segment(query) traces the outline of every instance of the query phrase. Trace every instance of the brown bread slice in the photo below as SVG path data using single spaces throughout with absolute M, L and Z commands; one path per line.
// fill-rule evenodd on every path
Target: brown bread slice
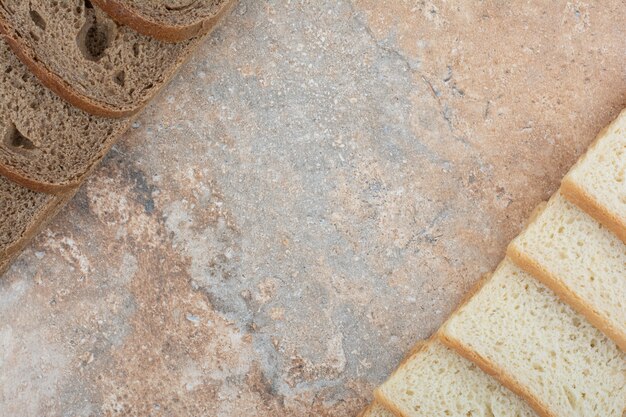
M 86 0 L 29 1 L 15 0 L 3 0 L 0 4 L 0 33 L 18 56 L 45 85 L 71 104 L 93 114 L 106 117 L 122 117 L 132 115 L 142 108 L 173 75 L 176 69 L 185 59 L 201 37 L 178 43 L 164 43 L 136 32 L 127 26 L 119 25 L 103 12 Z M 220 12 L 220 16 L 227 12 L 232 1 L 228 0 Z
M 23 64 L 19 61 L 4 42 L 0 40 L 0 90 L 4 98 L 0 103 L 0 170 L 1 174 L 33 190 L 47 192 L 61 192 L 77 185 L 105 153 L 130 123 L 130 119 L 111 119 L 92 116 L 73 107 L 42 86 Z
M 92 0 L 94 4 L 101 8 L 115 20 L 134 29 L 138 32 L 166 42 L 179 42 L 208 32 L 218 19 L 227 0 Z
M 75 190 L 71 190 L 63 194 L 53 195 L 31 191 L 0 176 L 0 218 L 4 219 L 0 225 L 0 275 L 4 272 L 11 262 L 20 252 L 41 227 L 43 227 L 74 194 Z

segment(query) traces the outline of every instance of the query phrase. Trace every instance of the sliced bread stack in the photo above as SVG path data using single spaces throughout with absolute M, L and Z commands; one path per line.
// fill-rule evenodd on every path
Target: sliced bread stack
M 0 274 L 42 225 L 68 201 L 86 177 L 130 124 L 133 116 L 157 93 L 221 17 L 233 8 L 235 0 L 208 2 L 201 12 L 197 10 L 186 15 L 180 10 L 175 13 L 180 25 L 199 25 L 200 29 L 176 43 L 160 41 L 119 23 L 88 0 L 73 0 L 30 2 L 15 0 L 0 1 L 0 90 L 2 94 L 0 128 L 0 208 L 4 220 L 0 232 Z M 151 3 L 167 6 L 177 2 L 164 0 Z
M 363 415 L 411 417 L 434 416 L 483 416 L 488 417 L 534 415 L 545 417 L 626 417 L 626 229 L 626 110 L 599 137 L 564 179 L 562 187 L 548 202 L 537 209 L 526 229 L 509 245 L 507 256 L 493 274 L 480 283 L 425 347 L 403 362 L 387 381 L 375 391 L 375 402 L 363 411 Z M 522 401 L 533 410 L 518 408 Z M 497 380 L 503 387 L 492 388 Z

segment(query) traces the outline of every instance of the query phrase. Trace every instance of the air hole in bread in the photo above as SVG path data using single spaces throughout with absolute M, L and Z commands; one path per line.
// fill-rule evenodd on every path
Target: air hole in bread
M 122 71 L 119 71 L 114 77 L 114 82 L 119 85 L 123 87 L 124 87 L 125 83 L 125 73 L 122 69 Z
M 7 130 L 5 134 L 4 140 L 6 144 L 15 149 L 26 150 L 32 150 L 37 149 L 33 142 L 21 133 L 14 124 L 11 124 Z
M 42 16 L 36 11 L 34 10 L 30 10 L 29 14 L 34 24 L 42 30 L 46 31 L 46 23 Z
M 86 18 L 85 23 L 79 32 L 77 38 L 77 44 L 83 55 L 87 60 L 96 61 L 100 60 L 111 43 L 115 36 L 115 28 L 109 25 L 102 24 L 97 20 L 95 12 L 89 2 L 85 2 L 85 8 Z

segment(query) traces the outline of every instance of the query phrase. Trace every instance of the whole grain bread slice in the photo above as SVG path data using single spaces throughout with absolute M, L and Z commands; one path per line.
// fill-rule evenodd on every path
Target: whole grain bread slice
M 91 0 L 95 4 L 107 13 L 115 20 L 134 29 L 138 32 L 166 42 L 179 42 L 205 33 L 211 29 L 219 17 L 227 0 Z
M 0 173 L 18 183 L 33 190 L 52 193 L 58 193 L 77 186 L 130 124 L 130 119 L 112 119 L 93 116 L 73 107 L 41 85 L 24 64 L 19 61 L 5 42 L 0 40 L 0 89 L 3 99 L 0 103 Z
M 435 337 L 418 347 L 374 393 L 376 400 L 386 409 L 401 417 L 423 417 L 440 416 L 463 417 L 469 416 L 484 417 L 528 417 L 535 416 L 534 412 L 517 396 L 503 387 L 494 379 L 480 370 L 476 365 L 460 356 L 444 345 Z
M 554 291 L 563 299 L 609 337 L 615 341 L 622 350 L 626 351 L 626 245 L 610 231 L 589 215 L 563 197 L 561 193 L 557 192 L 523 232 L 510 243 L 507 252 L 511 259 Z
M 479 366 L 525 400 L 543 417 L 623 417 L 626 407 L 626 355 L 609 339 L 582 316 L 558 298 L 555 293 L 506 258 L 491 277 L 482 282 L 475 292 L 449 319 L 442 327 L 439 333 L 444 343 Z
M 0 226 L 0 276 L 6 269 L 12 260 L 17 256 L 30 240 L 60 209 L 75 194 L 75 189 L 59 195 L 51 195 L 33 191 L 12 182 L 0 176 L 0 218 L 4 219 Z
M 626 244 L 626 108 L 616 119 L 599 134 L 595 141 L 564 178 L 562 182 L 561 191 L 566 198 L 580 207 L 608 228 Z
M 20 59 L 26 64 L 42 83 L 71 104 L 87 112 L 104 117 L 122 117 L 136 114 L 174 74 L 176 69 L 187 57 L 189 53 L 203 37 L 197 37 L 175 44 L 162 42 L 136 32 L 127 26 L 119 25 L 106 14 L 86 0 L 40 1 L 4 0 L 0 3 L 0 33 Z M 233 1 L 227 0 L 216 17 L 221 17 L 232 8 Z

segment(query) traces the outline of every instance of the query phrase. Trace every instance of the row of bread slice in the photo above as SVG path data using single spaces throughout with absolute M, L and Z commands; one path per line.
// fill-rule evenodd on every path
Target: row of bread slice
M 166 83 L 189 54 L 200 38 L 174 44 L 161 43 L 113 22 L 101 11 L 84 0 L 60 2 L 23 2 L 16 0 L 8 0 L 0 4 L 0 30 L 4 39 L 0 46 L 0 90 L 2 94 L 0 126 L 0 174 L 32 190 L 53 193 L 64 192 L 78 185 L 132 121 L 129 117 L 115 119 L 94 115 L 74 107 L 78 103 L 72 98 L 82 94 L 91 96 L 92 101 L 106 100 L 118 110 L 133 108 L 127 114 L 134 113 Z M 108 33 L 98 44 L 97 34 L 85 35 L 100 48 L 96 58 L 79 41 L 91 23 Z M 221 17 L 229 9 L 233 2 L 222 2 L 218 4 Z
M 618 236 L 623 238 L 622 222 L 626 216 L 623 181 L 626 164 L 626 111 L 606 128 L 565 178 L 562 189 L 546 204 L 538 209 L 528 227 L 509 246 L 508 255 L 492 276 L 484 280 L 442 327 L 431 343 L 447 345 L 449 350 L 420 350 L 405 361 L 376 392 L 376 402 L 363 411 L 363 416 L 526 416 L 529 409 L 509 405 L 512 397 L 519 396 L 541 416 L 624 416 L 626 412 L 626 358 L 625 351 L 626 313 L 626 246 Z M 467 380 L 468 366 L 477 366 L 487 373 L 475 371 L 475 382 L 460 384 L 466 389 L 458 390 L 459 380 Z M 465 361 L 457 359 L 454 366 L 441 366 L 444 354 L 462 355 Z M 484 390 L 494 380 L 500 382 L 511 391 Z M 439 391 L 450 395 L 442 399 Z
M 129 117 L 115 119 L 92 115 L 71 105 L 60 97 L 68 98 L 67 91 L 57 96 L 59 89 L 49 83 L 43 68 L 56 59 L 66 59 L 55 64 L 67 69 L 67 78 L 62 81 L 73 89 L 83 88 L 90 83 L 97 85 L 105 96 L 117 96 L 103 80 L 108 76 L 117 76 L 116 82 L 124 84 L 137 77 L 147 85 L 142 94 L 147 101 L 174 73 L 200 39 L 211 28 L 206 28 L 193 39 L 176 44 L 166 44 L 136 33 L 115 23 L 87 1 L 23 2 L 10 0 L 0 3 L 0 89 L 2 93 L 0 127 L 0 213 L 4 221 L 0 228 L 0 274 L 33 236 L 68 200 L 131 122 Z M 84 36 L 97 37 L 90 29 L 94 22 L 101 28 L 112 31 L 99 57 L 89 56 L 77 42 Z M 222 17 L 235 3 L 229 0 L 214 3 L 215 18 Z M 24 39 L 15 40 L 23 35 L 29 38 L 27 46 Z M 76 58 L 82 66 L 72 64 L 72 57 Z M 141 77 L 151 67 L 151 76 Z M 115 59 L 127 59 L 117 66 Z M 136 103 L 132 113 L 141 107 Z M 12 25 L 21 28 L 16 33 Z
M 100 0 L 92 2 L 88 0 L 37 1 L 4 0 L 0 4 L 0 34 L 20 58 L 40 80 L 43 84 L 74 106 L 92 114 L 109 117 L 124 117 L 134 114 L 142 108 L 171 77 L 192 46 L 198 43 L 235 4 L 235 0 L 203 0 L 189 1 L 189 8 L 175 6 L 184 6 L 185 0 L 159 0 L 147 1 L 117 0 Z M 181 30 L 187 34 L 179 43 L 167 43 L 137 32 L 146 25 L 137 24 L 130 27 L 112 19 L 111 15 L 123 22 L 132 24 L 135 20 L 126 17 L 141 15 L 166 18 L 171 17 L 173 27 L 194 27 L 198 30 Z M 160 25 L 167 27 L 164 20 Z

